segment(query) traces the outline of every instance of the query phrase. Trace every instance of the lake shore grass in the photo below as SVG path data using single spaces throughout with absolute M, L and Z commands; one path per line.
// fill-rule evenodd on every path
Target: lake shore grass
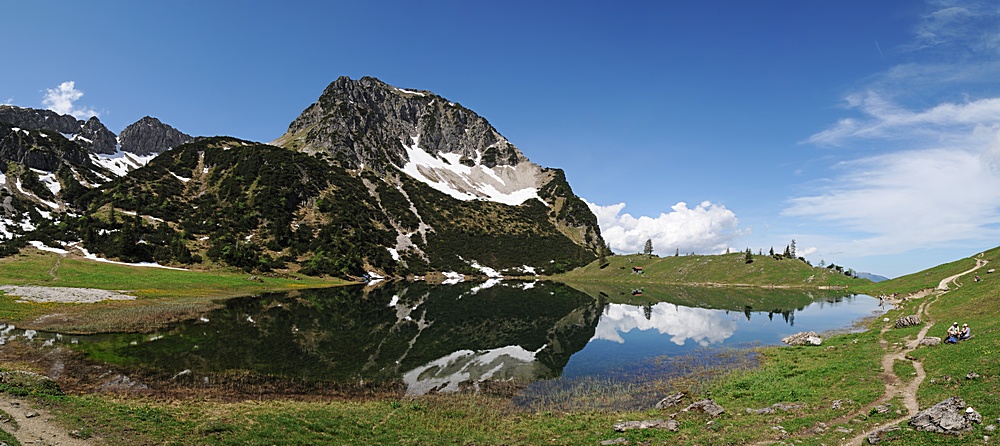
M 21 254 L 0 259 L 0 285 L 88 288 L 123 291 L 137 298 L 130 301 L 109 301 L 83 305 L 71 303 L 23 303 L 18 298 L 0 293 L 0 320 L 24 328 L 80 334 L 120 331 L 131 332 L 147 332 L 179 320 L 189 319 L 217 307 L 220 301 L 226 298 L 264 293 L 344 285 L 349 283 L 338 279 L 286 275 L 277 277 L 257 276 L 235 271 L 187 271 L 150 267 L 142 267 L 99 262 L 29 249 L 24 249 Z
M 790 442 L 797 444 L 840 444 L 876 427 L 903 417 L 895 411 L 904 406 L 900 398 L 888 399 L 890 409 L 883 413 L 873 407 L 884 393 L 886 382 L 913 374 L 913 366 L 894 362 L 888 375 L 881 368 L 881 358 L 915 336 L 920 328 L 890 329 L 894 319 L 916 313 L 918 305 L 927 303 L 931 336 L 940 336 L 952 321 L 971 324 L 976 337 L 955 345 L 921 346 L 908 355 L 922 362 L 927 378 L 920 386 L 917 395 L 921 410 L 951 396 L 959 396 L 983 415 L 984 423 L 959 436 L 912 431 L 906 427 L 883 438 L 884 444 L 915 445 L 964 444 L 982 441 L 986 425 L 1000 417 L 1000 362 L 996 356 L 1000 349 L 1000 276 L 981 274 L 982 282 L 965 275 L 943 295 L 901 300 L 899 308 L 863 323 L 863 331 L 830 336 L 820 347 L 767 347 L 745 352 L 756 355 L 760 366 L 705 376 L 679 406 L 659 410 L 652 408 L 623 410 L 599 409 L 582 405 L 566 412 L 555 406 L 520 407 L 511 396 L 467 393 L 409 398 L 391 393 L 359 398 L 327 398 L 316 401 L 285 399 L 228 401 L 209 399 L 169 399 L 123 394 L 50 395 L 37 397 L 70 429 L 85 430 L 100 444 L 407 444 L 594 444 L 622 437 L 631 444 L 763 444 Z M 967 258 L 899 279 L 863 287 L 859 292 L 909 295 L 936 286 L 942 278 L 969 270 L 976 258 Z M 665 419 L 672 416 L 679 422 L 677 432 L 656 429 L 615 432 L 611 426 L 625 420 Z M 704 413 L 681 411 L 689 402 L 709 397 L 727 410 L 715 419 Z M 599 389 L 578 388 L 566 398 L 602 400 Z M 1000 247 L 978 256 L 993 266 L 1000 262 Z M 782 402 L 784 410 L 760 411 Z M 973 371 L 979 378 L 966 378 Z

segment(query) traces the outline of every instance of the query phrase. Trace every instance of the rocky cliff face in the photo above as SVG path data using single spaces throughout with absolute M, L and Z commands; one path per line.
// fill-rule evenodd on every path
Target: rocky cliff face
M 57 170 L 62 164 L 67 163 L 74 165 L 86 165 L 90 162 L 86 151 L 55 132 L 51 131 L 41 131 L 24 129 L 0 122 L 0 161 L 5 172 L 9 162 L 39 170 L 53 172 Z
M 356 81 L 343 76 L 329 85 L 316 103 L 308 108 L 290 125 L 288 131 L 274 144 L 311 153 L 327 153 L 350 169 L 364 165 L 382 173 L 390 164 L 401 168 L 408 160 L 406 148 L 417 143 L 429 154 L 448 153 L 458 154 L 464 165 L 472 164 L 489 149 L 493 149 L 483 162 L 489 167 L 500 165 L 514 165 L 527 160 L 519 150 L 504 139 L 487 121 L 470 110 L 427 91 L 408 90 L 394 87 L 374 78 L 366 77 Z
M 112 154 L 116 152 L 117 139 L 116 135 L 105 127 L 98 118 L 92 117 L 86 121 L 80 120 L 68 115 L 61 115 L 52 111 L 11 106 L 0 106 L 0 122 L 8 123 L 20 128 L 36 130 L 49 130 L 61 133 L 92 153 L 105 154 Z
M 152 117 L 147 116 L 125 128 L 119 135 L 121 150 L 143 156 L 162 152 L 186 142 L 190 141 L 192 137 Z
M 550 221 L 572 240 L 595 251 L 603 247 L 596 219 L 583 202 L 573 194 L 561 169 L 547 169 L 530 162 L 520 150 L 504 138 L 489 122 L 472 111 L 431 92 L 393 87 L 375 78 L 365 77 L 357 81 L 342 76 L 329 85 L 317 101 L 305 110 L 273 144 L 308 153 L 325 155 L 348 169 L 370 169 L 381 174 L 397 175 L 401 172 L 459 200 L 485 200 L 516 206 L 535 199 L 547 204 Z

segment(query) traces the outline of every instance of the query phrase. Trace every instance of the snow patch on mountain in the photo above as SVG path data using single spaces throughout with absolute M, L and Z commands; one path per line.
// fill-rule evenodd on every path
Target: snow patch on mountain
M 407 145 L 404 140 L 404 147 L 409 160 L 400 170 L 414 178 L 454 198 L 466 201 L 475 200 L 487 200 L 514 206 L 519 205 L 530 199 L 537 199 L 543 202 L 539 196 L 537 186 L 540 168 L 530 163 L 521 163 L 516 166 L 498 165 L 492 168 L 479 164 L 482 154 L 477 152 L 474 165 L 470 166 L 461 163 L 462 155 L 458 153 L 429 153 L 419 146 L 419 136 L 412 138 L 412 144 Z
M 51 191 L 53 195 L 58 195 L 61 190 L 61 185 L 56 178 L 55 173 L 36 169 L 30 169 L 39 176 L 39 180 Z
M 119 177 L 124 176 L 129 172 L 145 165 L 158 155 L 153 154 L 142 156 L 119 150 L 112 154 L 90 154 L 91 159 L 94 163 L 111 171 Z

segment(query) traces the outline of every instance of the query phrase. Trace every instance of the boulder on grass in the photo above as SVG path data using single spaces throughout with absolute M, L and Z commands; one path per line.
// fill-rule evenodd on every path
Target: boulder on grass
M 816 333 L 812 331 L 808 332 L 800 332 L 786 337 L 782 339 L 782 342 L 786 344 L 795 346 L 800 345 L 822 345 L 822 338 Z
M 915 315 L 911 315 L 902 317 L 896 320 L 894 324 L 895 328 L 902 328 L 922 324 L 919 316 Z
M 972 408 L 966 406 L 964 400 L 956 396 L 947 399 L 919 413 L 909 420 L 909 424 L 917 430 L 950 434 L 956 434 L 971 431 L 973 423 L 982 423 L 982 416 Z

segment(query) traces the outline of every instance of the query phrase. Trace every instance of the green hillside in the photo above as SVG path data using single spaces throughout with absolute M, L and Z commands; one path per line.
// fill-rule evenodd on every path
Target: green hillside
M 814 267 L 798 259 L 778 258 L 765 255 L 754 255 L 751 262 L 747 264 L 745 252 L 720 255 L 695 255 L 664 257 L 649 256 L 636 254 L 608 257 L 605 266 L 598 261 L 553 278 L 569 283 L 596 282 L 619 285 L 636 289 L 656 284 L 692 285 L 701 286 L 739 286 L 796 288 L 851 287 L 872 284 L 868 279 L 855 279 L 834 268 Z M 642 268 L 642 273 L 634 272 L 634 268 Z

